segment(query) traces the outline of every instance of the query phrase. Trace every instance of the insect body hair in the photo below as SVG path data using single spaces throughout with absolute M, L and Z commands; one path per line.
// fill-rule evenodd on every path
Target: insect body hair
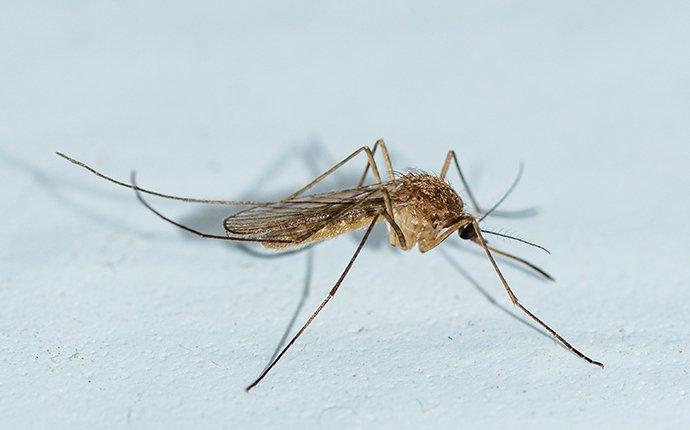
M 435 175 L 417 171 L 404 173 L 399 179 L 399 184 L 392 193 L 394 217 L 405 235 L 407 242 L 407 250 L 415 245 L 435 240 L 441 230 L 454 224 L 457 220 L 467 216 L 462 199 L 458 194 L 446 181 Z

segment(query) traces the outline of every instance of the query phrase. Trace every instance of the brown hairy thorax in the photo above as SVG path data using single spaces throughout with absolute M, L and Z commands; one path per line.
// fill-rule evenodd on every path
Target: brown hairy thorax
M 444 180 L 437 176 L 422 172 L 415 171 L 403 174 L 399 179 L 400 184 L 391 192 L 394 219 L 398 224 L 406 239 L 406 246 L 402 249 L 409 250 L 416 244 L 424 245 L 433 241 L 438 236 L 439 231 L 450 226 L 461 218 L 469 216 L 463 209 L 463 201 L 454 189 Z

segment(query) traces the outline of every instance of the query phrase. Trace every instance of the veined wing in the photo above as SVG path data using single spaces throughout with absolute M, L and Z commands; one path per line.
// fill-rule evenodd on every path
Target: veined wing
M 376 215 L 385 209 L 383 194 L 379 185 L 371 185 L 356 188 L 325 193 L 302 196 L 292 199 L 252 207 L 227 217 L 222 224 L 228 235 L 241 237 L 262 242 L 265 247 L 276 248 L 292 247 L 323 240 L 351 231 L 366 227 Z M 396 181 L 384 183 L 384 187 L 390 191 L 394 189 Z M 288 243 L 274 241 L 290 241 Z

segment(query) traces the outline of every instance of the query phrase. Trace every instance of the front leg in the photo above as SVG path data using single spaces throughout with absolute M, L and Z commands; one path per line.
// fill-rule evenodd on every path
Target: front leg
M 434 248 L 444 241 L 452 234 L 457 231 L 462 229 L 472 223 L 473 219 L 469 217 L 467 218 L 462 218 L 453 224 L 441 233 L 431 240 L 425 240 L 420 242 L 419 247 L 420 252 L 424 253 Z

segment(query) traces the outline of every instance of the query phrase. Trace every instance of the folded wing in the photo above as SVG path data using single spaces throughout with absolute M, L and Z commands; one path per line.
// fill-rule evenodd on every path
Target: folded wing
M 229 236 L 241 237 L 262 242 L 265 247 L 274 248 L 294 247 L 330 238 L 346 232 L 366 227 L 385 207 L 382 193 L 378 185 L 373 185 L 327 193 L 302 196 L 296 198 L 252 207 L 227 217 L 223 222 L 223 226 Z M 392 183 L 386 183 L 386 187 L 392 187 Z

